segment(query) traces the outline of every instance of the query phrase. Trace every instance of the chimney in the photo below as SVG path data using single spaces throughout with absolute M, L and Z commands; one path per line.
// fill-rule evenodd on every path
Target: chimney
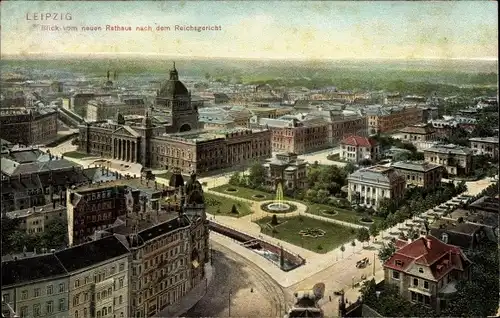
M 56 203 L 53 199 L 52 203 L 54 203 L 52 205 L 54 210 L 55 208 Z
M 431 244 L 431 240 L 430 239 L 426 239 L 426 245 L 428 249 L 431 249 L 432 245 Z

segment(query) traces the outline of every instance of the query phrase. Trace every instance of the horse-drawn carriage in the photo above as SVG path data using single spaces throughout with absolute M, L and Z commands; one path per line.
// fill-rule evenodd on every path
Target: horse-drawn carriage
M 370 263 L 368 258 L 366 257 L 361 260 L 360 260 L 356 263 L 356 267 L 359 268 L 365 268 Z

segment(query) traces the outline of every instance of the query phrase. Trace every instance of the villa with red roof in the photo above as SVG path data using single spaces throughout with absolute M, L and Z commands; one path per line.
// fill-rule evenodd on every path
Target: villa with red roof
M 375 160 L 380 156 L 379 146 L 376 141 L 372 138 L 354 135 L 351 135 L 344 138 L 340 143 L 341 147 L 340 157 L 341 159 L 355 162 L 358 162 L 364 159 Z
M 470 280 L 471 262 L 459 247 L 447 244 L 432 236 L 428 235 L 411 242 L 404 243 L 404 241 L 398 240 L 396 246 L 397 250 L 384 264 L 385 282 L 391 284 L 398 286 L 401 295 L 412 302 L 421 304 L 425 306 L 431 307 L 438 312 L 446 307 L 446 300 L 447 296 L 455 292 L 455 287 L 458 280 Z

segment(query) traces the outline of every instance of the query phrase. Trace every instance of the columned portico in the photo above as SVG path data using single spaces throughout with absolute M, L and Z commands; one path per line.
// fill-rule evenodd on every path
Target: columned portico
M 113 138 L 112 147 L 113 159 L 130 162 L 137 162 L 137 151 L 138 153 L 137 145 L 137 141 L 128 140 L 119 138 Z

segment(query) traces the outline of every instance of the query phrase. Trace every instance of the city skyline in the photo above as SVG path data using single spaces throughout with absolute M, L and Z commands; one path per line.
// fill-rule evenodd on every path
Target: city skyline
M 497 60 L 498 34 L 496 2 L 379 2 L 375 3 L 341 2 L 203 2 L 203 11 L 197 2 L 126 2 L 117 6 L 115 2 L 8 2 L 2 2 L 1 11 L 3 17 L 12 17 L 2 19 L 2 56 L 80 56 L 85 55 L 156 56 L 212 58 L 279 59 L 446 59 Z M 47 13 L 71 13 L 72 20 L 44 21 L 28 21 L 26 14 Z M 221 26 L 221 31 L 174 31 L 174 25 Z M 100 26 L 104 29 L 106 25 L 130 26 L 133 31 L 81 31 L 81 26 Z M 77 26 L 78 31 L 41 31 L 39 25 Z M 135 26 L 153 26 L 153 31 L 135 31 Z M 170 31 L 154 31 L 157 25 L 172 27 Z M 146 17 L 143 21 L 136 17 Z

